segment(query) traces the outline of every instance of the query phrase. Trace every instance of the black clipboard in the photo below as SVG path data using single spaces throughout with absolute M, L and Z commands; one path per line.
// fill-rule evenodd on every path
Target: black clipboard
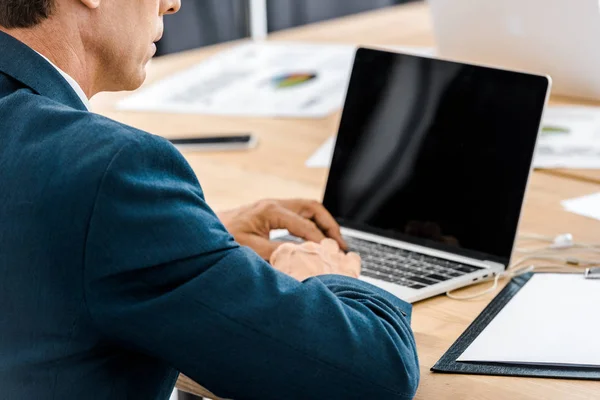
M 457 362 L 456 360 L 495 317 L 509 301 L 525 284 L 534 274 L 529 273 L 512 279 L 509 283 L 494 299 L 456 341 L 450 348 L 431 369 L 431 371 L 445 373 L 510 376 L 519 377 L 560 378 L 567 379 L 600 380 L 600 368 L 578 367 L 496 363 L 468 362 Z

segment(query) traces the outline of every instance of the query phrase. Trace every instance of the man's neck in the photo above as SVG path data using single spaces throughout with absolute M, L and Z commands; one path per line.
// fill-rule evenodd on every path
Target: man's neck
M 65 27 L 61 28 L 59 24 L 48 21 L 40 24 L 33 28 L 19 29 L 6 29 L 0 26 L 0 31 L 7 33 L 47 58 L 55 65 L 75 80 L 89 99 L 96 93 L 94 86 L 93 61 L 86 59 L 86 54 L 84 44 L 77 31 L 73 31 L 70 27 Z

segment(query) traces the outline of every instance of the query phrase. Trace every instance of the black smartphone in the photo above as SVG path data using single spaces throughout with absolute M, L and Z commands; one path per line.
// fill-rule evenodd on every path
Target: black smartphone
M 255 135 L 251 134 L 244 134 L 242 135 L 205 136 L 199 137 L 192 137 L 168 139 L 171 143 L 181 150 L 194 151 L 217 151 L 242 150 L 254 148 L 257 144 L 257 139 Z

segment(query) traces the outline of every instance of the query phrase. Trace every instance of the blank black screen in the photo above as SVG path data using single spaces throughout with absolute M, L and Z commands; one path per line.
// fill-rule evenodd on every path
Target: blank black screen
M 344 225 L 462 254 L 507 263 L 511 254 L 548 87 L 548 80 L 543 77 L 418 57 L 359 48 L 356 56 L 325 194 L 324 205 Z

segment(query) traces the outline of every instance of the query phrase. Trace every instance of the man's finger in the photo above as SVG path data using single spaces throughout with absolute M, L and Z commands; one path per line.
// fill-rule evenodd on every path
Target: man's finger
M 335 240 L 328 238 L 321 241 L 321 244 L 326 251 L 332 254 L 336 254 L 340 252 L 340 248 L 338 243 Z
M 282 200 L 281 204 L 291 211 L 296 213 L 305 218 L 312 220 L 325 235 L 326 236 L 335 240 L 344 251 L 348 248 L 347 244 L 341 234 L 340 227 L 331 214 L 327 211 L 323 205 L 318 202 L 309 200 Z
M 361 264 L 361 258 L 359 254 L 354 252 L 350 252 L 345 255 L 352 265 L 356 267 L 360 270 Z
M 315 223 L 295 213 L 284 207 L 272 208 L 268 214 L 264 216 L 267 220 L 271 229 L 285 229 L 289 231 L 289 233 L 305 240 L 320 243 L 325 237 L 323 232 L 319 229 Z
M 358 253 L 350 252 L 345 255 L 345 256 L 348 262 L 349 267 L 350 267 L 354 274 L 354 277 L 358 277 L 360 275 L 361 267 L 361 258 Z
M 305 242 L 300 245 L 301 248 L 310 252 L 316 252 L 320 250 L 320 245 L 315 242 L 309 241 Z

